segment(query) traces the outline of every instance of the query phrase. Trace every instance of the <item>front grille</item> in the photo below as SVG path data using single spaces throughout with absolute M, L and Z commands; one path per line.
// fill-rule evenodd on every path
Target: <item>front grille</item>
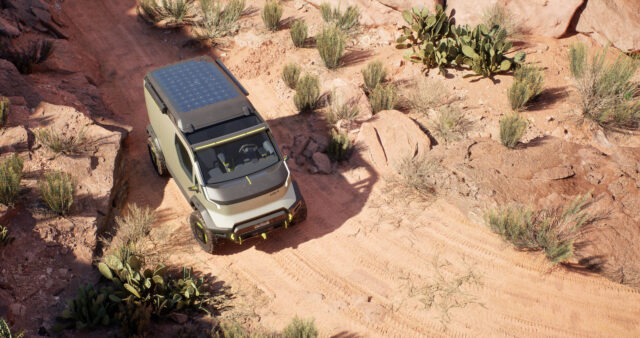
M 288 214 L 283 210 L 281 210 L 274 213 L 269 214 L 247 221 L 234 225 L 234 233 L 240 237 L 244 239 L 255 236 L 262 233 L 266 232 L 272 229 L 281 225 L 287 218 Z

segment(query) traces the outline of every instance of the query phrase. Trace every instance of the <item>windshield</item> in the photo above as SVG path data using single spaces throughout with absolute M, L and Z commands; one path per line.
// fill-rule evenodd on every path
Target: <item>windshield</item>
M 212 184 L 234 179 L 251 174 L 266 168 L 276 163 L 279 159 L 273 144 L 268 136 L 267 132 L 259 132 L 231 142 L 224 143 L 220 145 L 203 149 L 195 152 L 196 158 L 202 171 L 203 178 L 207 184 Z

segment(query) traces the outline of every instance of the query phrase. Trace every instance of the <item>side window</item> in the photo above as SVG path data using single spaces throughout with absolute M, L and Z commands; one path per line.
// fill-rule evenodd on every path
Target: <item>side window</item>
M 183 168 L 187 174 L 187 175 L 190 179 L 192 176 L 192 163 L 188 154 L 187 150 L 184 146 L 182 142 L 176 134 L 175 139 L 175 141 L 176 147 L 178 151 L 178 156 L 182 165 Z

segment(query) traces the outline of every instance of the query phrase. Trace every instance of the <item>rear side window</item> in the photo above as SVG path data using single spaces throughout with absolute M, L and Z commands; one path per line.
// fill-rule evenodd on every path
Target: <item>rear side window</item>
M 192 177 L 192 170 L 193 170 L 191 161 L 188 152 L 184 146 L 182 142 L 176 134 L 175 139 L 175 141 L 176 147 L 178 151 L 178 156 L 180 161 L 183 168 L 187 174 L 188 177 Z

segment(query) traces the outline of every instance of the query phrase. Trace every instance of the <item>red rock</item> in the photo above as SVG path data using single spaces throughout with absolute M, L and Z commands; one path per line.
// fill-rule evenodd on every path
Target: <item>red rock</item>
M 617 48 L 625 52 L 636 51 L 640 51 L 640 1 L 636 0 L 618 0 L 614 1 L 596 0 L 590 0 L 581 14 L 576 27 L 577 31 L 591 36 L 603 45 L 610 43 Z

